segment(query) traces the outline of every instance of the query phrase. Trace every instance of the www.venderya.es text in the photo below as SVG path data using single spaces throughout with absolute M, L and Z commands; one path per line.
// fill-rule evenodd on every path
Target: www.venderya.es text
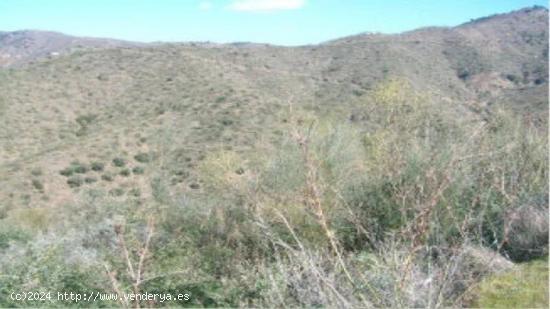
M 191 296 L 189 293 L 150 293 L 146 292 L 142 293 L 123 293 L 119 294 L 115 293 L 106 293 L 90 291 L 89 293 L 61 292 L 11 292 L 10 297 L 12 300 L 26 302 L 43 302 L 62 301 L 78 303 L 81 302 L 112 301 L 127 303 L 138 301 L 145 301 L 163 303 L 173 301 L 186 301 L 190 300 Z

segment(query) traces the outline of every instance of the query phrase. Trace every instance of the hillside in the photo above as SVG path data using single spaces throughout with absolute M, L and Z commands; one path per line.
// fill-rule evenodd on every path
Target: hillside
M 7 32 L 0 32 L 0 67 L 4 67 L 15 66 L 31 62 L 38 59 L 48 57 L 56 57 L 78 50 L 101 48 L 110 48 L 136 46 L 142 46 L 145 44 L 109 39 L 103 39 L 76 37 L 70 36 L 55 32 L 27 30 Z
M 62 189 L 64 180 L 57 172 L 66 162 L 58 162 L 60 157 L 87 160 L 81 149 L 103 149 L 106 153 L 91 151 L 94 156 L 103 155 L 105 160 L 117 153 L 135 152 L 144 147 L 135 136 L 149 138 L 164 126 L 172 126 L 187 137 L 175 152 L 190 149 L 189 159 L 193 161 L 211 147 L 238 147 L 254 144 L 258 134 L 268 130 L 266 139 L 275 139 L 278 126 L 290 100 L 308 109 L 353 114 L 353 102 L 363 100 L 374 87 L 385 79 L 398 76 L 409 81 L 415 89 L 427 92 L 443 104 L 449 104 L 462 117 L 488 113 L 491 107 L 503 105 L 544 121 L 547 113 L 548 61 L 548 13 L 546 9 L 527 9 L 472 22 L 453 28 L 427 28 L 397 35 L 359 35 L 314 46 L 297 47 L 173 44 L 135 48 L 107 48 L 121 43 L 116 41 L 72 38 L 50 33 L 28 32 L 3 35 L 3 50 L 22 46 L 32 58 L 53 51 L 67 50 L 78 45 L 102 47 L 94 50 L 83 50 L 3 72 L 0 99 L 2 111 L 1 150 L 2 170 L 25 161 L 48 168 L 44 176 L 52 195 L 61 196 L 56 190 Z M 80 135 L 78 117 L 94 115 L 84 134 Z M 2 174 L 10 181 L 27 177 Z M 7 37 L 21 37 L 11 42 Z
M 117 205 L 137 199 L 136 205 L 154 205 L 214 195 L 212 179 L 205 175 L 208 164 L 228 164 L 237 156 L 249 158 L 240 166 L 232 166 L 232 175 L 220 178 L 233 180 L 235 189 L 256 175 L 244 167 L 270 154 L 277 153 L 288 140 L 289 124 L 306 122 L 311 119 L 353 127 L 366 146 L 378 116 L 370 108 L 385 100 L 385 88 L 394 91 L 388 97 L 417 102 L 425 115 L 414 119 L 420 123 L 432 116 L 449 126 L 449 133 L 494 123 L 502 112 L 510 112 L 546 133 L 548 122 L 548 9 L 536 7 L 476 20 L 451 28 L 426 28 L 394 35 L 378 34 L 361 34 L 310 46 L 289 47 L 255 44 L 168 43 L 146 44 L 105 39 L 79 38 L 51 32 L 33 31 L 0 32 L 0 201 L 0 225 L 9 222 L 32 236 L 65 233 L 70 225 L 53 217 L 53 212 L 68 220 L 72 212 L 79 212 L 98 196 L 109 200 L 102 205 Z M 539 201 L 548 192 L 515 188 L 512 194 Z M 101 229 L 99 215 L 95 212 L 89 224 L 95 234 Z M 231 230 L 232 222 L 222 226 L 235 233 L 228 236 L 241 240 L 246 231 Z M 357 170 L 379 171 L 365 162 Z M 239 197 L 241 202 L 257 190 L 249 189 Z M 158 198 L 159 184 L 163 185 L 164 203 Z M 424 101 L 437 107 L 424 111 Z M 385 124 L 390 129 L 401 124 L 389 121 Z M 378 138 L 392 140 L 393 131 Z M 220 162 L 212 156 L 228 153 Z M 471 181 L 485 182 L 485 174 Z M 459 193 L 452 193 L 448 200 L 458 199 Z M 522 170 L 517 179 L 531 174 Z M 377 303 L 391 308 L 396 303 Z M 175 223 L 166 219 L 171 229 Z M 300 203 L 298 198 L 289 203 Z

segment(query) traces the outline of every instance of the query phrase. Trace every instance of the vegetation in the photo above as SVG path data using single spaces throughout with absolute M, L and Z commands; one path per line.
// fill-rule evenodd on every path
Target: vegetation
M 547 31 L 539 11 L 464 24 L 457 29 L 429 29 L 395 36 L 363 35 L 314 46 L 291 48 L 266 46 L 262 47 L 163 45 L 138 48 L 88 50 L 0 72 L 0 278 L 0 307 L 39 307 L 45 304 L 35 300 L 15 301 L 3 295 L 26 290 L 91 293 L 189 293 L 190 299 L 164 302 L 100 300 L 91 304 L 55 300 L 46 306 L 149 307 L 363 307 L 370 308 L 502 306 L 521 307 L 548 307 L 547 282 L 548 232 L 548 142 L 547 64 L 539 61 L 546 38 L 513 30 L 494 33 L 495 25 L 529 23 L 529 32 Z M 477 42 L 480 24 L 489 36 Z M 496 49 L 487 54 L 485 44 Z M 487 44 L 494 37 L 499 43 Z
M 97 182 L 97 178 L 96 178 L 92 176 L 87 176 L 89 177 L 85 177 L 84 180 L 87 184 L 88 182 L 88 184 Z
M 99 162 L 92 162 L 91 167 L 92 170 L 95 171 L 99 172 L 104 170 L 105 165 L 103 163 Z
M 425 94 L 417 92 L 404 79 L 390 79 L 374 88 L 365 99 L 357 103 L 356 114 L 366 122 L 343 122 L 298 111 L 287 115 L 286 130 L 279 148 L 240 152 L 221 149 L 204 157 L 198 167 L 200 185 L 194 181 L 188 184 L 194 193 L 181 199 L 172 194 L 162 172 L 174 165 L 162 157 L 150 184 L 151 196 L 144 195 L 139 188 L 113 187 L 109 192 L 90 190 L 82 192 L 82 201 L 66 207 L 58 221 L 42 217 L 40 222 L 56 235 L 71 234 L 53 247 L 39 245 L 48 238 L 42 234 L 33 234 L 34 239 L 44 239 L 34 245 L 14 238 L 3 252 L 2 267 L 11 275 L 21 278 L 37 265 L 65 265 L 57 275 L 39 277 L 37 284 L 50 288 L 102 291 L 108 293 L 179 291 L 191 294 L 189 301 L 172 302 L 165 305 L 206 306 L 263 306 L 443 307 L 473 304 L 484 306 L 540 306 L 548 302 L 539 289 L 542 271 L 526 269 L 526 280 L 533 283 L 503 300 L 495 286 L 518 286 L 519 275 L 507 257 L 518 260 L 529 260 L 547 254 L 547 239 L 540 236 L 548 232 L 545 219 L 548 176 L 546 136 L 535 127 L 504 111 L 498 113 L 490 121 L 469 125 Z M 74 176 L 67 180 L 71 188 L 94 182 L 95 178 Z M 16 289 L 26 283 L 2 277 L 3 286 Z M 103 306 L 138 306 L 146 303 L 106 301 Z M 39 257 L 35 262 L 22 258 L 20 254 Z M 473 295 L 468 287 L 477 285 L 479 293 Z M 130 176 L 130 168 L 123 168 L 118 173 Z M 133 167 L 133 174 L 142 174 L 140 167 Z M 7 299 L 2 306 L 14 305 Z M 112 182 L 107 173 L 101 177 Z
M 39 191 L 43 191 L 44 189 L 44 187 L 41 181 L 37 179 L 33 179 L 32 182 L 32 184 L 35 189 Z
M 66 168 L 62 170 L 59 173 L 62 175 L 67 177 L 73 175 L 74 171 L 72 168 Z
M 139 175 L 144 174 L 144 170 L 145 171 L 143 167 L 137 166 L 133 168 L 132 171 L 134 174 Z
M 130 176 L 131 172 L 130 169 L 126 168 L 123 169 L 118 173 L 122 176 L 126 177 Z
M 92 124 L 95 119 L 96 119 L 97 115 L 93 114 L 88 114 L 86 115 L 81 115 L 76 118 L 76 121 L 79 126 L 78 130 L 75 132 L 76 136 L 82 136 L 86 134 L 87 134 L 89 126 Z
M 68 177 L 76 173 L 80 174 L 84 174 L 88 172 L 89 171 L 89 167 L 85 164 L 83 164 L 78 161 L 72 161 L 69 167 L 67 167 L 59 172 L 62 175 Z
M 113 181 L 114 177 L 114 176 L 108 173 L 104 173 L 106 174 L 102 174 L 101 179 L 105 180 L 106 181 Z
M 73 176 L 67 179 L 67 183 L 71 188 L 75 188 L 81 186 L 84 182 L 83 178 L 80 176 Z
M 483 281 L 477 288 L 477 301 L 473 304 L 475 307 L 488 308 L 543 308 L 547 307 L 549 302 L 548 295 L 548 275 L 549 271 L 548 266 L 548 262 L 546 259 L 521 265 L 509 272 L 502 274 L 493 276 Z
M 114 166 L 118 167 L 122 167 L 126 165 L 126 161 L 122 158 L 119 157 L 115 158 L 114 157 L 113 162 L 112 160 Z
M 147 163 L 151 161 L 152 159 L 152 155 L 149 153 L 140 153 L 134 156 L 135 160 L 141 163 Z

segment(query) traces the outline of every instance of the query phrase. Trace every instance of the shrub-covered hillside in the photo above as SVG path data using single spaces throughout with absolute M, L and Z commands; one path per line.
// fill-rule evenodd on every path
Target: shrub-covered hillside
M 291 48 L 261 45 L 168 44 L 73 50 L 55 57 L 0 70 L 0 307 L 74 306 L 125 307 L 185 306 L 192 307 L 470 307 L 475 306 L 548 307 L 547 275 L 548 241 L 548 11 L 540 7 L 475 21 L 453 28 L 428 28 L 397 35 L 360 35 L 318 45 Z M 124 299 L 129 293 L 188 294 L 184 299 L 163 301 Z M 28 299 L 21 301 L 8 297 L 13 291 L 53 292 L 51 302 Z M 91 301 L 74 302 L 57 299 L 57 292 L 112 295 Z M 509 30 L 506 36 L 494 30 L 500 26 Z
M 183 291 L 191 293 L 191 299 L 178 304 L 194 306 L 338 306 L 415 307 L 468 305 L 472 297 L 463 297 L 486 276 L 513 270 L 513 263 L 547 256 L 548 206 L 547 137 L 535 127 L 512 114 L 500 112 L 488 122 L 475 122 L 458 119 L 430 98 L 414 92 L 403 80 L 390 80 L 377 87 L 369 101 L 355 107 L 360 120 L 350 122 L 342 119 L 317 116 L 290 106 L 279 146 L 241 152 L 225 149 L 209 152 L 196 168 L 201 184 L 193 193 L 171 193 L 169 176 L 177 167 L 162 150 L 151 157 L 141 153 L 130 159 L 116 158 L 105 164 L 74 163 L 62 170 L 78 192 L 78 201 L 44 208 L 25 207 L 11 210 L 2 227 L 2 292 L 32 287 L 45 290 L 98 291 L 109 293 Z M 142 175 L 129 165 L 144 166 L 149 177 L 150 196 L 143 195 L 139 187 L 119 187 L 112 189 L 91 186 L 107 175 L 139 182 Z M 177 139 L 170 130 L 165 139 Z M 2 305 L 17 305 L 7 299 Z M 117 302 L 103 302 L 110 306 Z

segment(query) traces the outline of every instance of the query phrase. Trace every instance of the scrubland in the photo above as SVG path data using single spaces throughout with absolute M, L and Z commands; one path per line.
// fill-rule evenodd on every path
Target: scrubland
M 283 109 L 280 145 L 260 145 L 241 151 L 222 149 L 208 153 L 196 167 L 201 186 L 189 192 L 174 194 L 167 176 L 179 167 L 169 160 L 171 142 L 157 148 L 154 155 L 137 154 L 132 158 L 115 158 L 110 162 L 85 164 L 74 162 L 63 170 L 67 177 L 81 177 L 74 185 L 81 188 L 76 201 L 51 208 L 31 208 L 12 211 L 1 227 L 2 264 L 1 293 L 15 290 L 134 293 L 190 292 L 191 300 L 167 305 L 200 306 L 245 306 L 414 307 L 485 306 L 488 296 L 478 293 L 499 293 L 490 287 L 493 276 L 524 292 L 539 296 L 508 304 L 512 306 L 545 306 L 547 291 L 538 291 L 548 279 L 537 276 L 510 276 L 522 270 L 519 263 L 547 257 L 548 209 L 547 135 L 540 128 L 506 111 L 497 111 L 489 121 L 454 117 L 452 111 L 409 86 L 404 79 L 390 79 L 376 87 L 367 98 L 354 102 L 354 121 L 338 115 L 319 115 L 295 106 L 291 100 Z M 151 194 L 143 197 L 136 188 L 117 193 L 101 187 L 86 188 L 86 182 L 105 181 L 106 169 L 122 173 L 116 177 L 138 177 L 147 173 Z M 161 304 L 102 302 L 92 306 L 155 306 Z M 4 298 L 2 306 L 40 306 L 40 302 L 17 303 Z M 145 166 L 144 171 L 123 173 L 128 165 Z M 177 139 L 168 130 L 163 139 Z M 54 306 L 75 305 L 55 301 Z M 547 273 L 546 262 L 537 265 Z
M 23 51 L 14 66 L 0 68 L 0 307 L 146 307 L 169 306 L 206 307 L 334 307 L 398 308 L 411 307 L 548 307 L 548 10 L 537 7 L 475 20 L 453 28 L 426 28 L 395 35 L 363 34 L 310 46 L 286 47 L 257 44 L 174 43 L 152 45 L 90 40 L 78 48 L 70 43 L 80 41 L 60 34 L 28 32 L 0 33 L 0 53 Z M 74 302 L 57 299 L 57 292 L 88 294 L 188 294 L 190 298 L 177 301 L 104 300 Z M 52 301 L 13 300 L 11 292 L 52 292 Z M 39 58 L 62 46 L 58 56 Z

